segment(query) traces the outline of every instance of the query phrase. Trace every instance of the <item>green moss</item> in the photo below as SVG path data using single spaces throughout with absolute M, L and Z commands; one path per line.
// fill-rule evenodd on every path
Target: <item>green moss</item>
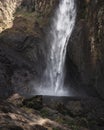
M 48 110 L 43 109 L 43 110 L 40 111 L 41 116 L 44 117 L 48 117 L 49 115 L 49 114 Z

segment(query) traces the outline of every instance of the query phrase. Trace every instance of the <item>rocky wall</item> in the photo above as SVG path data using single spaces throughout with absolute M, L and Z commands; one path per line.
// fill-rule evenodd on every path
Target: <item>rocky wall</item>
M 51 15 L 56 6 L 57 2 L 56 0 L 4 0 L 0 0 L 0 26 L 1 30 L 0 37 L 0 78 L 1 76 L 0 83 L 0 97 L 8 97 L 8 95 L 16 91 L 17 92 L 21 92 L 21 94 L 25 93 L 31 93 L 31 88 L 30 81 L 32 80 L 36 82 L 40 82 L 40 80 L 46 65 L 46 58 L 47 54 L 45 40 L 46 27 L 48 24 L 51 17 Z
M 43 18 L 46 17 L 48 20 L 48 18 L 50 14 L 51 12 L 52 14 L 53 7 L 54 9 L 56 5 L 58 1 L 59 0 L 0 0 L 0 32 L 1 32 L 6 29 L 9 28 L 11 28 L 13 26 L 13 22 L 15 18 L 15 12 L 16 14 L 19 10 L 19 14 L 20 16 L 22 12 L 22 14 L 24 13 L 25 15 L 27 11 L 27 13 L 31 12 L 30 13 L 34 12 L 34 13 L 38 14 L 38 18 L 39 16 L 43 16 Z M 43 20 L 45 19 L 43 19 L 41 19 Z M 35 16 L 34 17 L 35 19 Z
M 104 32 L 104 24 L 103 26 L 104 20 L 104 1 L 102 0 L 97 1 L 93 0 L 79 0 L 81 1 L 77 1 L 77 16 L 75 28 L 73 31 L 71 38 L 69 42 L 68 49 L 69 58 L 76 66 L 79 73 L 79 76 L 83 85 L 83 89 L 87 84 L 87 88 L 91 91 L 94 91 L 94 88 L 100 96 L 103 97 L 104 93 L 104 52 L 103 53 L 104 47 L 104 36 L 103 38 Z
M 13 15 L 14 14 L 17 7 L 20 6 L 22 0 L 17 0 L 19 1 L 15 0 L 0 0 L 0 32 L 1 32 L 6 29 L 12 27 L 13 23 L 12 23 L 14 18 Z

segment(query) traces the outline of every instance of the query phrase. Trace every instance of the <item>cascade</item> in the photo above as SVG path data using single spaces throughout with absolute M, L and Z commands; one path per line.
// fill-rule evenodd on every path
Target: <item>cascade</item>
M 48 43 L 50 46 L 50 53 L 48 54 L 47 63 L 47 67 L 44 74 L 42 83 L 40 88 L 38 88 L 37 92 L 38 94 L 47 95 L 55 95 L 57 96 L 66 95 L 66 90 L 65 92 L 63 85 L 64 87 L 64 70 L 65 64 L 66 50 L 69 38 L 70 38 L 71 34 L 75 24 L 76 13 L 76 9 L 75 2 L 74 0 L 60 0 L 59 6 L 58 7 L 52 20 L 52 25 L 51 23 L 50 31 L 48 37 Z

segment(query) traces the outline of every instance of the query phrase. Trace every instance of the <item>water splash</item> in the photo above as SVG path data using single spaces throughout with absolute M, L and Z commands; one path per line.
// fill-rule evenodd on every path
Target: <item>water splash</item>
M 47 68 L 44 75 L 43 80 L 41 87 L 37 89 L 37 93 L 39 94 L 46 95 L 54 95 L 59 96 L 64 95 L 68 95 L 67 91 L 63 89 L 65 88 L 63 87 L 64 83 L 64 67 L 65 63 L 66 49 L 68 42 L 68 41 L 70 37 L 75 24 L 76 13 L 76 9 L 75 2 L 74 0 L 60 0 L 60 3 L 58 8 L 55 13 L 55 15 L 53 18 L 49 35 L 50 40 L 49 38 L 48 42 L 51 46 L 50 48 L 50 52 L 48 55 L 47 64 Z

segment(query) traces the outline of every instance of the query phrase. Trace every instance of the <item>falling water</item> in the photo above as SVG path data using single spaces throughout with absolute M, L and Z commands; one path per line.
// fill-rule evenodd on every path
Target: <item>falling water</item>
M 51 47 L 50 48 L 50 54 L 48 54 L 47 65 L 47 66 L 43 79 L 44 80 L 41 86 L 40 90 L 38 90 L 39 95 L 40 94 L 47 95 L 65 95 L 66 91 L 65 93 L 63 86 L 64 84 L 64 67 L 65 63 L 66 49 L 68 42 L 69 39 L 71 35 L 75 22 L 76 14 L 76 10 L 75 1 L 73 0 L 60 0 L 60 3 L 58 8 L 55 13 L 55 15 L 53 18 L 50 31 L 49 36 L 51 40 L 48 40 L 48 44 L 49 43 Z

